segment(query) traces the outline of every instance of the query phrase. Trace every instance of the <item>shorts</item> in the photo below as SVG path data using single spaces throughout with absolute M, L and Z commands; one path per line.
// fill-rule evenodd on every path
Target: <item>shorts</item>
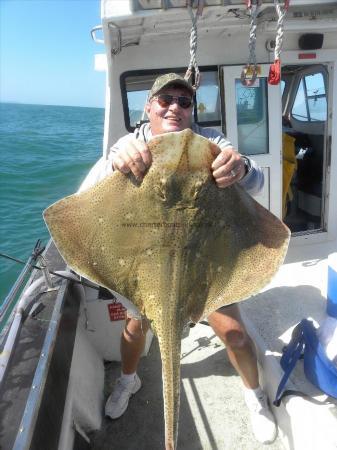
M 146 316 L 142 315 L 138 309 L 134 306 L 130 308 L 129 306 L 127 309 L 127 318 L 138 320 L 146 319 Z M 215 311 L 221 312 L 225 310 L 225 309 L 234 305 L 237 305 L 237 303 L 234 303 L 220 307 L 218 310 Z M 207 317 L 203 318 L 201 318 L 200 321 L 202 320 L 206 320 L 207 322 Z

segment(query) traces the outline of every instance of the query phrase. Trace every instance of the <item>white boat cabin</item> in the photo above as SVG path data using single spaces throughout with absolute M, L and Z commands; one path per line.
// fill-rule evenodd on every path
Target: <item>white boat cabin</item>
M 242 70 L 252 57 L 248 45 L 251 21 L 250 10 L 244 1 L 226 0 L 191 1 L 194 18 L 199 4 L 204 6 L 197 20 L 197 49 L 196 58 L 201 74 L 201 82 L 195 97 L 194 120 L 202 126 L 216 128 L 224 132 L 241 153 L 251 156 L 263 167 L 265 176 L 264 190 L 256 199 L 285 221 L 293 233 L 292 246 L 336 240 L 337 228 L 337 197 L 336 180 L 330 175 L 337 172 L 337 139 L 333 119 L 336 114 L 337 6 L 335 1 L 319 1 L 291 0 L 281 30 L 277 32 L 278 13 L 273 1 L 260 1 L 256 21 L 256 40 L 255 53 L 259 74 L 252 85 L 243 85 L 241 81 Z M 133 131 L 139 121 L 146 118 L 143 111 L 148 91 L 157 75 L 174 70 L 184 76 L 190 59 L 190 32 L 192 21 L 184 0 L 102 0 L 101 9 L 105 54 L 96 56 L 96 70 L 106 70 L 107 79 L 104 152 L 122 135 Z M 280 32 L 283 36 L 281 59 L 281 82 L 275 85 L 268 84 L 269 69 L 274 60 L 275 39 Z M 98 35 L 99 30 L 93 29 L 94 40 L 103 41 Z M 284 10 L 284 2 L 276 2 Z

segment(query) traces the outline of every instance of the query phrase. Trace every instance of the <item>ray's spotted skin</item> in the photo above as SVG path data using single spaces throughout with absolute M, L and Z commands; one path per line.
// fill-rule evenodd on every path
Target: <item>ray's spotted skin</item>
M 223 306 L 246 299 L 255 294 L 266 285 L 282 263 L 288 246 L 289 231 L 283 223 L 255 201 L 238 184 L 219 190 L 211 174 L 216 145 L 187 129 L 154 137 L 148 144 L 154 162 L 142 181 L 130 173 L 126 176 L 119 172 L 115 172 L 87 191 L 67 197 L 49 207 L 43 214 L 51 234 L 61 254 L 72 269 L 94 282 L 120 293 L 132 301 L 151 322 L 151 326 L 158 338 L 162 362 L 166 450 L 176 450 L 180 391 L 180 346 L 183 327 L 190 320 L 196 322 Z

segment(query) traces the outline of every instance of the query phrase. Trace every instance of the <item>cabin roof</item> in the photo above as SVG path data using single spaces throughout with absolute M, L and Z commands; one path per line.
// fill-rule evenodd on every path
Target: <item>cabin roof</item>
M 113 42 L 121 40 L 121 47 L 146 43 L 156 40 L 164 40 L 170 37 L 179 38 L 189 36 L 191 25 L 191 19 L 187 9 L 185 0 L 132 0 L 128 1 L 104 0 L 102 4 L 102 20 Z M 228 33 L 242 32 L 249 29 L 251 18 L 244 1 L 234 0 L 205 0 L 205 6 L 202 13 L 197 22 L 199 36 L 223 37 Z M 323 2 L 318 6 L 316 2 L 299 0 L 292 0 L 290 5 L 285 24 L 285 30 L 296 30 L 300 21 L 300 29 L 322 29 L 326 32 L 330 28 L 336 29 L 337 20 L 337 6 L 335 1 L 327 0 Z M 273 0 L 262 0 L 258 21 L 258 28 L 274 34 L 276 29 L 277 16 Z M 159 6 L 166 4 L 166 9 Z

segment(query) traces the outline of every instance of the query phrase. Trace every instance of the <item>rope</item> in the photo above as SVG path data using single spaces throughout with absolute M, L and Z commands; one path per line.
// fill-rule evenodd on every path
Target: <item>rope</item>
M 252 4 L 251 9 L 251 20 L 250 29 L 249 40 L 248 44 L 249 52 L 248 64 L 256 66 L 256 55 L 255 51 L 256 45 L 256 39 L 257 21 L 257 17 L 259 10 L 259 5 L 257 4 Z
M 282 8 L 279 0 L 274 0 L 275 7 L 278 17 L 275 45 L 274 54 L 274 63 L 271 65 L 269 73 L 268 82 L 270 84 L 275 85 L 279 83 L 281 78 L 281 67 L 280 56 L 282 47 L 284 31 L 284 21 L 289 5 L 289 0 L 285 0 L 284 4 L 284 8 Z
M 282 47 L 284 31 L 284 20 L 287 12 L 288 6 L 286 3 L 284 9 L 281 6 L 279 1 L 275 0 L 275 6 L 278 16 L 275 47 L 274 52 L 274 58 L 275 60 L 280 58 L 280 55 Z
M 248 62 L 243 69 L 241 75 L 241 81 L 243 85 L 249 86 L 253 85 L 256 79 L 258 72 L 257 67 L 256 54 L 255 52 L 256 44 L 257 16 L 258 16 L 261 2 L 262 0 L 253 0 L 248 2 L 247 6 L 250 11 L 251 18 L 249 40 L 248 44 L 249 52 Z M 252 76 L 248 80 L 247 75 L 251 73 L 252 71 Z
M 192 89 L 197 90 L 200 84 L 200 73 L 198 65 L 196 60 L 197 46 L 197 22 L 200 15 L 201 17 L 203 6 L 203 0 L 198 0 L 198 6 L 195 15 L 193 13 L 192 6 L 193 0 L 187 0 L 187 7 L 192 23 L 190 34 L 190 62 L 184 77 L 187 82 L 192 76 L 194 69 L 195 79 L 195 83 Z

